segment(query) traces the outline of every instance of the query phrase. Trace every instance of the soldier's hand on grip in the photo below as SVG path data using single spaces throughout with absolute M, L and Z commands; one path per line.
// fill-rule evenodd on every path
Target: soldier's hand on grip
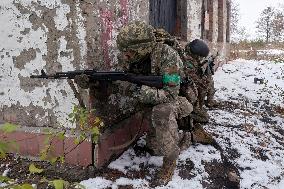
M 83 74 L 75 76 L 74 80 L 76 84 L 80 87 L 84 89 L 88 89 L 90 84 L 90 80 L 88 76 L 86 74 Z

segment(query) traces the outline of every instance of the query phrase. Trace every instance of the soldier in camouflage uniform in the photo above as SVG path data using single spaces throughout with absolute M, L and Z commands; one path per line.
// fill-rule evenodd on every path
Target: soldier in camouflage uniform
M 172 177 L 176 164 L 176 160 L 180 152 L 180 141 L 189 135 L 179 136 L 177 120 L 187 116 L 192 112 L 193 108 L 185 97 L 178 96 L 179 93 L 183 64 L 177 52 L 169 46 L 161 42 L 157 42 L 155 37 L 154 28 L 142 22 L 137 21 L 124 26 L 120 31 L 117 37 L 117 46 L 121 53 L 120 58 L 121 62 L 119 63 L 124 70 L 133 73 L 147 75 L 163 75 L 164 89 L 158 89 L 142 85 L 140 88 L 134 84 L 126 82 L 121 82 L 123 87 L 117 87 L 122 92 L 116 93 L 114 102 L 123 98 L 127 92 L 129 99 L 134 99 L 129 101 L 135 102 L 133 106 L 139 107 L 147 106 L 144 110 L 146 117 L 149 121 L 150 125 L 150 130 L 146 137 L 147 147 L 151 149 L 155 155 L 164 156 L 163 166 L 156 176 L 152 186 L 167 184 Z M 82 77 L 75 79 L 78 84 L 82 83 Z M 109 99 L 103 106 L 107 106 L 111 99 Z M 185 141 L 191 143 L 190 139 Z M 108 112 L 108 116 L 112 115 Z
M 196 39 L 186 45 L 185 50 L 185 58 L 186 60 L 184 61 L 185 67 L 185 75 L 189 76 L 193 81 L 193 86 L 188 89 L 188 91 L 184 92 L 185 94 L 189 93 L 190 94 L 185 96 L 193 96 L 192 94 L 196 94 L 194 96 L 197 97 L 196 101 L 194 103 L 194 110 L 192 114 L 193 119 L 197 122 L 202 123 L 208 122 L 209 120 L 209 116 L 208 114 L 204 108 L 204 101 L 207 94 L 208 88 L 209 85 L 207 76 L 203 74 L 202 69 L 202 59 L 208 55 L 209 51 L 209 49 L 207 45 L 201 40 Z
M 179 129 L 183 130 L 185 132 L 184 135 L 186 136 L 191 134 L 191 137 L 184 137 L 184 141 L 190 140 L 195 143 L 210 144 L 213 142 L 212 136 L 207 133 L 197 122 L 206 122 L 210 119 L 208 115 L 205 111 L 205 117 L 204 112 L 199 110 L 198 89 L 190 73 L 194 68 L 193 64 L 187 59 L 192 57 L 186 54 L 179 41 L 175 37 L 171 35 L 163 29 L 155 29 L 155 35 L 158 42 L 164 43 L 170 46 L 177 51 L 180 57 L 183 62 L 183 68 L 184 72 L 183 77 L 183 82 L 181 83 L 179 95 L 186 97 L 189 102 L 194 106 L 193 111 L 191 115 L 178 120 Z M 206 45 L 202 48 L 195 49 L 196 53 L 199 54 L 201 53 L 202 57 L 207 55 L 209 51 L 208 45 L 204 44 Z M 189 147 L 187 142 L 180 148 L 185 148 Z M 195 124 L 192 122 L 195 121 Z M 209 94 L 209 89 L 208 92 Z
M 155 178 L 155 185 L 166 184 L 171 178 L 175 168 L 176 160 L 180 151 L 179 145 L 180 137 L 178 133 L 178 127 L 177 120 L 187 116 L 192 112 L 192 105 L 183 97 L 178 96 L 180 87 L 180 80 L 182 73 L 183 64 L 178 54 L 174 49 L 167 45 L 156 41 L 154 30 L 152 27 L 142 22 L 134 22 L 122 28 L 119 33 L 117 39 L 117 45 L 123 56 L 124 61 L 129 65 L 129 71 L 139 74 L 151 75 L 163 75 L 165 87 L 163 89 L 159 90 L 145 86 L 143 86 L 133 95 L 138 98 L 140 103 L 149 105 L 153 107 L 149 113 L 150 114 L 151 124 L 150 132 L 147 136 L 147 146 L 152 149 L 155 155 L 160 155 L 164 156 L 164 162 L 162 168 Z

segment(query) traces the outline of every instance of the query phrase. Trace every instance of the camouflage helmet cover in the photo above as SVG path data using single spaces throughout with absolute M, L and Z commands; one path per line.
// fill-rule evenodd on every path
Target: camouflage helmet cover
M 135 21 L 121 28 L 117 37 L 117 45 L 119 50 L 123 52 L 131 50 L 139 54 L 140 57 L 145 55 L 151 52 L 154 47 L 156 43 L 156 40 L 154 32 L 155 30 L 153 27 L 143 22 L 139 21 Z

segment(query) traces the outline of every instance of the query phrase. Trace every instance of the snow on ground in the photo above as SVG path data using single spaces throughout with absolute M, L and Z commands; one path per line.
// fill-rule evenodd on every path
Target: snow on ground
M 225 64 L 221 69 L 220 67 L 215 75 L 215 88 L 217 89 L 216 98 L 222 101 L 246 102 L 247 101 L 254 102 L 258 103 L 259 99 L 263 103 L 278 105 L 284 108 L 284 102 L 283 98 L 284 94 L 283 87 L 284 89 L 284 64 L 278 64 L 270 63 L 266 61 L 257 61 L 237 60 L 230 64 Z M 265 83 L 264 85 L 258 85 L 254 84 L 254 78 L 263 78 Z
M 225 151 L 229 157 L 236 156 L 232 159 L 241 172 L 241 188 L 275 188 L 280 189 L 284 188 L 284 122 L 283 115 L 276 114 L 272 108 L 276 106 L 284 107 L 284 64 L 278 64 L 262 61 L 258 62 L 254 61 L 237 60 L 231 64 L 225 65 L 217 72 L 214 79 L 217 90 L 216 97 L 217 101 L 230 101 L 237 102 L 243 107 L 239 109 L 233 109 L 229 111 L 214 110 L 210 112 L 211 120 L 206 129 L 217 136 L 216 139 Z M 254 84 L 254 77 L 259 77 L 264 78 L 266 84 Z
M 257 55 L 283 55 L 284 54 L 284 50 L 274 49 L 269 49 L 265 50 L 259 50 L 257 51 Z
M 277 64 L 265 61 L 256 61 L 236 60 L 219 68 L 214 77 L 216 92 L 216 100 L 222 104 L 227 104 L 222 108 L 216 108 L 210 111 L 211 120 L 204 128 L 211 133 L 222 148 L 223 152 L 227 158 L 238 170 L 240 174 L 240 188 L 245 189 L 258 189 L 262 188 L 275 189 L 284 189 L 284 117 L 274 111 L 276 107 L 284 107 L 284 64 Z M 136 155 L 134 148 L 130 148 L 119 158 L 111 163 L 108 168 L 119 171 L 127 175 L 112 181 L 101 177 L 92 178 L 81 182 L 88 189 L 97 189 L 110 188 L 115 189 L 124 186 L 130 185 L 134 188 L 144 189 L 149 188 L 149 184 L 154 174 L 162 164 L 162 157 L 155 157 L 151 156 L 147 153 Z M 178 160 L 178 164 L 172 180 L 166 186 L 156 187 L 159 189 L 184 189 L 193 188 L 197 189 L 207 188 L 205 182 L 210 186 L 212 174 L 208 170 L 208 163 L 213 162 L 222 164 L 222 160 L 220 151 L 209 145 L 193 145 L 181 153 Z M 145 177 L 141 178 L 126 178 L 134 171 L 140 171 L 146 169 Z M 264 79 L 264 84 L 254 83 L 255 77 Z M 142 137 L 137 145 L 141 146 L 145 145 L 145 141 Z

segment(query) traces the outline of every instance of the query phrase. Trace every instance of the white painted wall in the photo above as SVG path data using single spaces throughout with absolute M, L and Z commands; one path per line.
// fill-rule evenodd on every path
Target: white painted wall
M 0 93 L 4 94 L 0 96 L 0 109 L 3 111 L 13 105 L 24 107 L 32 105 L 47 110 L 53 111 L 59 123 L 69 127 L 71 126 L 68 122 L 67 126 L 65 123 L 72 108 L 77 102 L 70 87 L 66 81 L 53 81 L 43 82 L 42 85 L 33 88 L 29 91 L 22 89 L 19 77 L 28 82 L 30 74 L 38 74 L 40 70 L 46 66 L 46 62 L 43 58 L 47 53 L 47 43 L 46 45 L 48 29 L 44 24 L 36 29 L 32 29 L 33 25 L 29 20 L 30 14 L 22 14 L 13 2 L 19 3 L 25 8 L 34 12 L 41 18 L 42 12 L 37 10 L 37 6 L 42 6 L 51 9 L 56 9 L 56 15 L 54 18 L 55 26 L 58 31 L 63 31 L 71 20 L 67 19 L 67 15 L 70 11 L 69 5 L 61 3 L 61 0 L 43 0 L 39 1 L 27 0 L 5 0 L 0 2 L 0 58 L 1 63 L 0 66 Z M 67 42 L 63 35 L 59 42 L 60 46 L 58 49 L 59 52 L 67 52 L 71 53 L 71 57 L 55 57 L 62 66 L 62 71 L 74 70 L 74 66 L 71 62 L 73 59 L 72 49 L 66 49 Z M 13 57 L 19 56 L 23 50 L 30 48 L 36 49 L 36 57 L 25 64 L 24 69 L 20 69 L 14 66 Z M 80 14 L 80 10 L 78 10 L 76 23 L 71 23 L 77 25 L 78 29 L 77 34 L 80 41 L 81 56 L 84 57 L 86 53 L 85 31 L 82 23 L 84 20 Z M 32 115 L 29 111 L 35 111 L 28 107 L 25 114 L 33 116 L 39 126 L 47 124 L 50 116 L 47 111 L 45 115 L 40 115 L 36 113 Z M 27 28 L 31 29 L 29 33 L 25 35 L 20 33 Z M 44 100 L 48 93 L 50 100 Z M 67 95 L 63 95 L 62 91 L 66 91 Z M 40 79 L 36 82 L 42 82 Z M 35 2 L 40 3 L 35 5 Z
M 188 34 L 187 32 L 188 39 L 186 40 L 191 41 L 197 38 L 201 38 L 201 13 L 202 1 L 200 0 L 188 0 L 187 6 L 188 18 Z

